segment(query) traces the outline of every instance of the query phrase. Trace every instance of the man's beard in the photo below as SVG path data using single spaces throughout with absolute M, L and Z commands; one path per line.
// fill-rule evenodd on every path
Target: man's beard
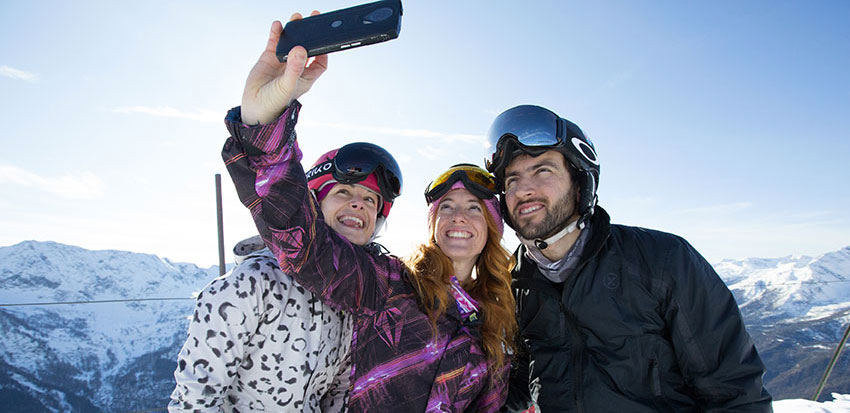
M 518 228 L 519 234 L 526 239 L 544 239 L 565 227 L 576 212 L 576 196 L 575 188 L 571 187 L 551 208 L 545 208 L 546 213 L 542 221 L 536 224 L 528 223 L 521 225 L 516 218 L 519 207 L 515 208 L 511 217 Z

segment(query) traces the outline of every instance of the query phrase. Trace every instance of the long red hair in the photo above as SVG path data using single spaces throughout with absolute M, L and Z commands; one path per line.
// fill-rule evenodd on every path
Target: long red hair
M 488 231 L 487 241 L 476 262 L 475 269 L 475 277 L 470 277 L 462 287 L 477 301 L 483 315 L 483 322 L 481 329 L 482 346 L 489 360 L 488 369 L 495 371 L 503 367 L 507 361 L 505 350 L 514 350 L 514 339 L 517 329 L 515 314 L 515 302 L 511 289 L 511 278 L 509 268 L 511 256 L 501 245 L 501 234 L 489 213 L 484 213 Z M 448 286 L 454 271 L 451 259 L 444 254 L 435 241 L 435 217 L 432 217 L 430 238 L 427 243 L 419 245 L 412 255 L 406 260 L 410 275 L 411 282 L 418 292 L 420 305 L 428 315 L 436 332 L 436 319 L 445 312 L 448 304 L 453 301 L 449 297 Z M 486 211 L 486 207 L 480 199 L 481 209 Z

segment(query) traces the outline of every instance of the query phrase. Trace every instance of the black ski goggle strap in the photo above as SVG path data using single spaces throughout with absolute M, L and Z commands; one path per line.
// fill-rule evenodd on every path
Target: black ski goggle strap
M 425 196 L 427 203 L 430 204 L 437 200 L 449 191 L 453 184 L 459 181 L 463 182 L 467 190 L 480 199 L 488 199 L 496 196 L 496 183 L 494 177 L 485 170 L 477 166 L 470 164 L 459 164 L 452 167 L 440 175 L 426 187 Z
M 332 161 L 332 165 L 324 164 L 312 169 L 307 172 L 307 179 L 310 180 L 330 172 L 337 182 L 345 184 L 353 184 L 365 180 L 369 174 L 375 172 L 383 197 L 390 202 L 401 194 L 402 184 L 402 177 L 400 169 L 394 158 L 385 150 L 379 146 L 364 142 L 354 142 L 340 148 Z
M 490 147 L 490 153 L 486 160 L 488 170 L 492 170 L 501 161 L 505 151 L 503 138 L 511 138 L 526 147 L 549 147 L 562 143 L 565 135 L 564 126 L 558 116 L 549 110 L 538 106 L 530 105 L 522 105 L 510 109 L 502 113 L 495 119 L 488 132 L 487 137 Z

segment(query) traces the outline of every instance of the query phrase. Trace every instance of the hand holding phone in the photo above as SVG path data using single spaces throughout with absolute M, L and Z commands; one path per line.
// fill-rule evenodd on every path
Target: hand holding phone
M 276 54 L 280 62 L 286 62 L 289 51 L 296 45 L 303 46 L 310 57 L 386 41 L 397 38 L 401 28 L 402 5 L 400 0 L 383 0 L 304 18 L 287 23 L 277 45 Z
M 248 125 L 267 124 L 275 120 L 291 102 L 306 93 L 327 68 L 328 60 L 326 55 L 318 56 L 308 65 L 308 57 L 306 52 L 300 48 L 292 51 L 289 61 L 285 63 L 281 63 L 276 56 L 276 46 L 283 30 L 281 22 L 275 21 L 272 25 L 265 49 L 249 74 L 244 87 L 241 106 L 242 122 Z M 301 14 L 295 13 L 291 16 L 290 21 L 298 20 L 302 18 Z M 313 16 L 319 13 L 314 11 Z

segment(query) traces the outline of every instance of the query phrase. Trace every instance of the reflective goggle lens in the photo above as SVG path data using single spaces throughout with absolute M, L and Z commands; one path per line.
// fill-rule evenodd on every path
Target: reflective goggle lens
M 559 117 L 552 112 L 542 107 L 530 105 L 523 105 L 505 111 L 495 119 L 488 132 L 488 140 L 491 146 L 491 151 L 495 152 L 502 137 L 510 135 L 516 138 L 519 143 L 528 146 L 545 146 L 554 145 L 559 142 Z
M 564 135 L 563 126 L 560 118 L 550 110 L 535 105 L 522 105 L 507 110 L 496 118 L 488 131 L 487 136 L 489 147 L 489 152 L 485 160 L 487 170 L 495 171 L 504 166 L 502 162 L 505 156 L 505 139 L 518 143 L 527 148 L 556 146 L 562 142 L 560 136 Z
M 493 197 L 496 193 L 496 183 L 494 177 L 484 169 L 470 164 L 460 164 L 452 167 L 437 177 L 427 188 L 425 194 L 427 203 L 431 203 L 438 199 L 448 191 L 454 183 L 460 180 L 464 182 L 468 190 L 480 198 L 484 199 Z
M 387 191 L 384 196 L 390 200 L 400 196 L 402 184 L 402 177 L 400 169 L 394 158 L 385 150 L 379 146 L 370 143 L 358 142 L 345 145 L 340 148 L 333 160 L 334 166 L 333 176 L 340 183 L 354 183 L 362 181 L 371 173 L 377 171 L 379 183 L 383 191 Z

